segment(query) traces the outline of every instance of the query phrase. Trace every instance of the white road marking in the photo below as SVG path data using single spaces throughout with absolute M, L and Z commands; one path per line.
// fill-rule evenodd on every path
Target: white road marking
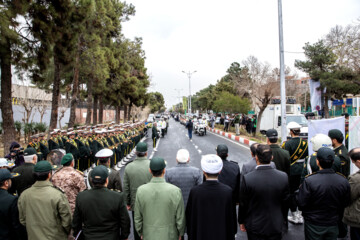
M 251 147 L 243 145 L 237 142 L 232 140 L 220 135 L 216 134 L 212 132 L 208 131 L 210 133 L 218 137 L 220 137 L 229 141 L 240 146 L 244 148 L 248 149 Z
M 200 155 L 202 152 L 199 148 L 198 151 Z
M 157 149 L 159 145 L 161 138 L 159 138 L 155 147 L 155 149 Z M 153 151 L 150 156 L 149 159 L 152 159 L 155 153 L 155 151 Z
M 196 145 L 193 146 L 197 149 L 198 149 L 198 146 Z

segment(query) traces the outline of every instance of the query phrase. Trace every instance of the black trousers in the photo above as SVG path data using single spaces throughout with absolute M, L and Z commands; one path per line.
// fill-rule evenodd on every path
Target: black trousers
M 134 240 L 141 240 L 141 239 L 137 232 L 135 228 L 134 215 L 134 211 L 132 211 L 132 215 L 133 229 Z
M 301 177 L 301 175 L 290 175 L 289 178 L 290 198 L 291 196 L 290 203 L 290 210 L 293 212 L 295 212 L 297 208 L 297 206 L 295 198 L 295 191 L 299 189 Z
M 251 232 L 247 232 L 248 240 L 281 240 L 282 238 L 282 233 L 275 234 L 271 235 L 259 235 Z
M 350 227 L 350 236 L 351 240 L 360 240 L 360 228 Z

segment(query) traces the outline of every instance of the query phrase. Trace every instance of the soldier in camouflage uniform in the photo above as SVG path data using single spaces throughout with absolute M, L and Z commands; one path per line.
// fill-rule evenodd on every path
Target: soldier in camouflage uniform
M 83 173 L 79 171 L 74 169 L 74 163 L 75 165 L 74 159 L 71 153 L 68 153 L 62 158 L 61 163 L 63 167 L 55 172 L 52 177 L 52 183 L 57 187 L 63 190 L 65 193 L 69 202 L 72 214 L 74 211 L 76 198 L 79 192 L 84 191 L 86 187 Z
M 297 207 L 295 201 L 295 191 L 299 189 L 301 179 L 301 175 L 303 170 L 305 159 L 308 155 L 308 142 L 300 138 L 300 131 L 301 127 L 298 123 L 294 122 L 290 122 L 287 127 L 290 131 L 291 139 L 283 143 L 283 148 L 289 152 L 290 156 L 290 171 L 289 182 L 290 192 L 292 199 L 290 206 L 291 214 L 288 218 L 289 221 L 296 224 L 300 223 L 301 224 L 303 223 L 303 219 L 301 215 L 301 212 L 297 210 Z

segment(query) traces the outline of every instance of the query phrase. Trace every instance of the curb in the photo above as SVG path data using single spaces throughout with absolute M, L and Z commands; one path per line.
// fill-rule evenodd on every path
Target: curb
M 208 128 L 208 131 L 210 131 L 216 134 L 223 136 L 232 140 L 236 142 L 238 142 L 245 145 L 250 146 L 255 143 L 257 143 L 257 142 L 238 136 L 236 136 L 233 134 L 226 132 L 215 129 Z

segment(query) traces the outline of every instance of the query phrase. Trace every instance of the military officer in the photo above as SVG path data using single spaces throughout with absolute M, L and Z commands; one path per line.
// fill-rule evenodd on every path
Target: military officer
M 301 183 L 303 182 L 306 176 L 313 173 L 318 171 L 320 169 L 319 168 L 316 162 L 317 155 L 317 151 L 322 147 L 332 148 L 332 141 L 327 135 L 319 133 L 321 134 L 316 134 L 311 140 L 312 146 L 314 153 L 310 156 L 307 157 L 304 164 L 303 172 L 301 178 Z M 341 169 L 341 163 L 339 157 L 335 156 L 332 168 L 334 171 L 340 173 Z
M 104 148 L 104 146 L 101 140 L 102 131 L 100 130 L 95 130 L 95 134 L 92 139 L 92 142 L 90 146 L 92 154 L 93 159 L 95 160 L 95 154 L 99 151 Z
M 78 193 L 86 189 L 86 185 L 84 179 L 84 174 L 79 171 L 74 169 L 75 162 L 73 157 L 71 153 L 67 153 L 61 160 L 61 164 L 63 167 L 55 172 L 52 177 L 52 183 L 57 187 L 63 190 L 66 195 L 70 205 L 71 211 L 73 213 L 75 209 L 75 203 L 76 197 Z
M 61 139 L 63 143 L 64 148 L 64 150 L 66 146 L 65 146 L 68 139 L 67 132 L 66 130 L 61 130 Z
M 20 174 L 11 174 L 8 169 L 0 169 L 0 203 L 1 201 L 0 208 L 0 239 L 12 240 L 13 239 L 20 239 L 18 240 L 26 239 L 25 228 L 20 224 L 19 219 L 19 214 L 17 204 L 19 198 L 8 193 L 8 191 L 12 184 L 12 179 Z
M 290 194 L 294 200 L 294 193 L 299 187 L 301 179 L 301 176 L 305 159 L 308 155 L 308 142 L 300 138 L 300 133 L 301 125 L 295 122 L 290 122 L 287 126 L 290 132 L 291 139 L 283 143 L 283 148 L 289 152 L 290 156 L 290 173 L 289 180 Z M 296 224 L 299 223 L 303 223 L 303 219 L 300 212 L 296 210 L 298 209 L 296 205 L 293 200 L 290 208 L 291 212 L 291 216 L 287 217 L 289 221 Z
M 44 133 L 40 133 L 39 136 L 40 150 L 42 153 L 42 157 L 43 159 L 41 160 L 46 160 L 49 153 L 50 152 L 48 146 L 48 142 L 45 138 L 45 134 Z
M 91 240 L 102 239 L 112 240 L 127 239 L 130 232 L 130 219 L 126 207 L 123 193 L 110 190 L 106 187 L 108 182 L 109 170 L 104 166 L 96 166 L 90 173 L 90 178 L 94 188 L 79 193 L 76 200 L 76 204 L 73 221 L 74 237 L 78 235 L 81 229 L 82 230 L 84 237 Z
M 281 147 L 277 144 L 278 138 L 278 132 L 274 129 L 269 129 L 266 133 L 267 140 L 267 144 L 270 146 L 272 153 L 273 157 L 272 162 L 274 162 L 277 170 L 278 170 L 285 172 L 289 177 L 290 173 L 290 157 L 289 152 L 285 150 L 280 148 Z
M 341 214 L 346 206 L 350 203 L 351 198 L 350 193 L 350 186 L 347 180 L 343 175 L 335 173 L 332 167 L 335 155 L 331 149 L 322 146 L 317 153 L 317 164 L 320 170 L 308 176 L 301 185 L 298 193 L 296 196 L 296 200 L 299 207 L 302 211 L 305 221 L 304 229 L 305 233 L 305 239 L 313 240 L 324 239 L 337 239 L 339 230 L 338 227 L 338 220 L 342 219 Z
M 113 155 L 113 151 L 109 149 L 105 148 L 96 153 L 95 157 L 98 159 L 97 164 L 99 166 L 101 165 L 106 167 L 108 170 L 108 175 L 109 173 L 107 188 L 114 190 L 122 191 L 122 184 L 121 179 L 120 172 L 114 169 L 110 168 L 110 160 Z M 92 187 L 90 178 L 91 174 L 91 170 L 88 176 L 88 184 Z
M 157 130 L 157 123 L 153 123 L 152 131 L 152 135 L 153 145 L 154 151 L 156 151 L 156 142 L 159 137 Z
M 90 152 L 87 146 L 86 147 L 87 141 L 83 136 L 83 132 L 82 130 L 78 130 L 78 135 L 79 136 L 75 137 L 75 141 L 77 144 L 79 151 L 79 157 L 78 164 L 79 162 L 78 170 L 83 171 L 87 169 L 88 167 L 88 160 L 90 157 Z
M 38 157 L 38 161 L 39 161 L 43 160 L 42 155 L 40 144 L 38 141 L 38 135 L 35 135 L 31 136 L 31 141 L 28 145 L 27 148 L 31 147 L 35 149 L 37 153 Z
M 53 185 L 50 181 L 54 169 L 48 161 L 39 161 L 34 168 L 34 173 L 36 177 L 36 181 L 33 186 L 25 190 L 20 197 L 18 203 L 20 223 L 26 227 L 29 240 L 50 239 L 67 239 L 71 229 L 71 210 L 66 196 L 63 191 Z
M 333 149 L 335 153 L 335 155 L 339 157 L 341 161 L 341 170 L 340 172 L 347 178 L 350 174 L 350 160 L 347 148 L 343 145 L 344 137 L 341 131 L 337 129 L 333 129 L 328 132 L 328 136 L 331 138 Z
M 57 137 L 57 132 L 55 131 L 51 131 L 53 132 L 50 132 L 51 137 L 50 138 L 48 141 L 48 145 L 49 151 L 51 151 L 55 149 L 59 149 L 60 147 L 59 143 L 59 139 Z
M 66 153 L 71 153 L 73 156 L 75 160 L 75 168 L 78 169 L 79 169 L 79 164 L 80 154 L 79 150 L 78 145 L 75 140 L 75 133 L 72 131 L 67 133 L 69 138 L 66 142 L 65 147 Z

